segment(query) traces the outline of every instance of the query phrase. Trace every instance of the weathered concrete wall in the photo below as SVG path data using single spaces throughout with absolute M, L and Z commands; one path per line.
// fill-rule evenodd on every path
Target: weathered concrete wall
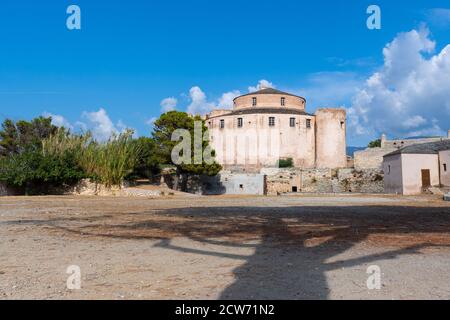
M 402 163 L 401 154 L 398 154 L 390 156 L 384 158 L 383 166 L 384 176 L 384 188 L 386 193 L 401 194 L 403 193 Z
M 440 165 L 441 183 L 443 186 L 450 187 L 450 150 L 445 150 L 447 151 L 440 151 L 439 154 Z
M 315 112 L 316 118 L 316 168 L 343 168 L 347 167 L 346 144 L 346 113 L 345 109 L 320 109 Z
M 196 194 L 209 195 L 231 194 L 254 195 L 265 195 L 265 176 L 262 174 L 240 174 L 223 172 L 218 175 L 210 177 L 205 175 L 182 175 L 177 187 L 174 182 L 175 177 L 174 175 L 164 175 L 164 182 L 171 188 L 178 190 Z
M 274 194 L 292 192 L 321 193 L 342 193 L 346 192 L 365 193 L 384 193 L 383 178 L 383 174 L 381 170 L 357 170 L 349 168 L 343 168 L 340 169 L 262 169 L 261 173 L 267 174 L 267 190 L 268 194 Z
M 264 175 L 260 174 L 240 174 L 222 173 L 214 177 L 203 176 L 202 179 L 203 183 L 205 186 L 203 194 L 229 194 L 256 195 L 265 195 L 265 179 Z

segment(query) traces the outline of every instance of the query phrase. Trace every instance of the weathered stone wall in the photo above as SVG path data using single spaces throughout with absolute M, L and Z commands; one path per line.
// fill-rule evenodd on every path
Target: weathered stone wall
M 354 167 L 359 170 L 364 169 L 382 169 L 383 160 L 383 156 L 389 153 L 394 151 L 411 145 L 431 142 L 435 142 L 445 140 L 450 137 L 416 138 L 418 139 L 403 139 L 387 140 L 385 134 L 381 138 L 381 147 L 373 148 L 368 148 L 364 150 L 354 152 Z
M 390 147 L 382 148 L 376 147 L 378 148 L 368 148 L 364 150 L 354 152 L 354 165 L 355 169 L 359 170 L 366 169 L 381 169 L 383 161 L 383 156 L 387 154 L 398 149 Z
M 341 169 L 294 169 L 262 170 L 267 176 L 267 194 L 275 194 L 291 192 L 322 193 L 342 193 L 346 192 L 363 193 L 384 193 L 383 178 L 383 174 L 381 170 L 374 169 L 358 170 L 350 168 L 345 168 Z

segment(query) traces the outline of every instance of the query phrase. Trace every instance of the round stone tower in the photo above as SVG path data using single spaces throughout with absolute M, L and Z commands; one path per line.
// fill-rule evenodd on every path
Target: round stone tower
M 335 109 L 328 108 L 324 109 L 318 109 L 315 114 L 316 118 L 316 168 L 344 168 L 347 166 L 346 145 L 346 113 L 345 109 Z

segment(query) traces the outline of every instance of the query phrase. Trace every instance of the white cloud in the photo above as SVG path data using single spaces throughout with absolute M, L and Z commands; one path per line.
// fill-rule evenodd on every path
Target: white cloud
M 263 88 L 274 88 L 276 87 L 272 83 L 267 80 L 263 79 L 261 79 L 256 86 L 249 86 L 248 89 L 249 92 L 254 92 L 262 89 Z
M 420 126 L 426 123 L 427 121 L 426 119 L 421 116 L 418 115 L 410 117 L 403 121 L 402 126 L 403 124 L 403 127 L 408 129 L 411 128 L 415 128 Z
M 50 113 L 48 112 L 44 112 L 42 115 L 45 117 L 51 117 L 52 119 L 52 124 L 58 127 L 63 127 L 72 131 L 73 131 L 74 127 L 64 116 Z
M 225 109 L 231 109 L 233 106 L 233 99 L 242 94 L 240 92 L 239 90 L 232 90 L 234 91 L 227 92 L 223 94 L 222 95 L 219 99 L 218 102 L 218 108 Z
M 83 112 L 82 117 L 89 122 L 88 126 L 92 131 L 94 138 L 100 141 L 104 141 L 108 139 L 112 134 L 117 134 L 118 131 L 109 117 L 106 111 L 102 107 L 98 111 L 94 112 Z
M 122 133 L 129 129 L 134 130 L 133 137 L 137 137 L 137 130 L 128 126 L 121 120 L 120 120 L 114 125 L 107 113 L 105 109 L 101 108 L 97 111 L 91 112 L 84 111 L 81 116 L 83 121 L 78 120 L 72 125 L 64 116 L 50 113 L 44 111 L 43 116 L 48 117 L 52 116 L 52 123 L 59 127 L 63 126 L 73 132 L 84 132 L 91 131 L 95 139 L 99 141 L 106 141 L 113 134 Z
M 196 86 L 195 86 L 190 89 L 189 94 L 189 95 L 191 102 L 188 106 L 187 108 L 187 112 L 191 114 L 198 114 L 202 115 L 207 113 L 214 109 L 215 107 L 214 103 L 210 102 L 208 102 L 206 95 L 201 89 L 200 87 Z
M 168 98 L 163 99 L 160 104 L 161 108 L 161 112 L 164 113 L 175 110 L 177 103 L 178 102 L 176 98 L 172 97 L 168 97 Z
M 349 132 L 358 135 L 367 135 L 375 136 L 384 132 L 391 136 L 398 137 L 424 135 L 444 135 L 447 128 L 450 128 L 450 45 L 446 46 L 441 52 L 434 54 L 436 43 L 430 39 L 428 29 L 423 28 L 398 34 L 392 42 L 386 45 L 383 51 L 384 61 L 382 68 L 367 79 L 364 85 L 352 99 L 352 105 L 348 110 Z

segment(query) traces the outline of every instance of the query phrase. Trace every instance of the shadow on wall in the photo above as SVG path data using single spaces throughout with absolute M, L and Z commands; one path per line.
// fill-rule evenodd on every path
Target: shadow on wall
M 176 190 L 195 194 L 208 195 L 221 195 L 227 193 L 227 189 L 224 185 L 220 174 L 213 176 L 202 175 L 182 174 L 178 178 L 173 174 L 163 174 L 163 179 L 169 188 Z
M 427 208 L 386 206 L 347 206 L 337 207 L 315 206 L 300 206 L 296 207 L 246 207 L 245 211 L 240 207 L 185 208 L 164 210 L 152 210 L 150 216 L 148 211 L 116 214 L 41 220 L 8 221 L 7 224 L 37 224 L 51 227 L 63 232 L 77 235 L 137 240 L 160 240 L 155 246 L 178 252 L 185 252 L 231 259 L 243 260 L 243 264 L 234 270 L 235 281 L 221 292 L 220 299 L 328 299 L 329 293 L 326 271 L 370 263 L 385 259 L 392 259 L 404 254 L 420 253 L 420 249 L 435 245 L 450 246 L 450 207 L 431 207 Z M 332 262 L 330 260 L 355 245 L 366 240 L 394 248 L 388 252 Z M 195 241 L 215 247 L 233 249 L 229 250 L 202 249 L 176 246 L 170 240 L 176 237 L 187 237 Z M 254 253 L 249 256 L 236 253 L 239 248 L 254 248 Z

